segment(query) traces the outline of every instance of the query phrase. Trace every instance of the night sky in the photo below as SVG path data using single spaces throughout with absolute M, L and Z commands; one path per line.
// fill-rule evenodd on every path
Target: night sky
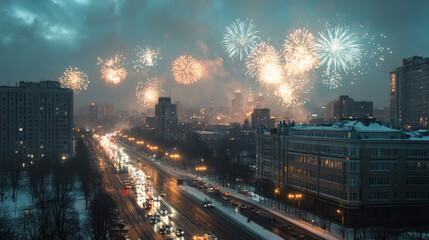
M 147 74 L 133 71 L 132 64 L 135 47 L 149 45 L 160 50 L 162 58 L 156 67 L 148 72 L 149 77 L 158 77 L 166 91 L 173 101 L 178 100 L 185 106 L 208 106 L 212 94 L 216 106 L 229 106 L 235 89 L 241 89 L 245 94 L 251 85 L 255 92 L 267 93 L 255 80 L 245 75 L 244 62 L 229 59 L 221 43 L 226 27 L 237 18 L 252 19 L 262 40 L 269 41 L 280 50 L 286 35 L 297 28 L 306 27 L 316 36 L 318 31 L 322 31 L 324 22 L 345 24 L 352 26 L 362 25 L 366 31 L 376 34 L 385 34 L 389 37 L 382 43 L 394 52 L 386 55 L 380 67 L 372 67 L 367 74 L 354 81 L 346 77 L 342 80 L 343 86 L 333 90 L 322 84 L 318 71 L 309 74 L 313 87 L 309 94 L 311 101 L 305 105 L 305 109 L 310 111 L 336 98 L 341 94 L 348 94 L 356 100 L 372 100 L 377 108 L 388 106 L 389 92 L 389 72 L 402 64 L 402 59 L 415 55 L 429 57 L 429 1 L 231 1 L 175 1 L 155 0 L 151 1 L 99 0 L 53 0 L 49 1 L 21 0 L 1 0 L 0 7 L 0 85 L 13 85 L 19 81 L 57 80 L 68 66 L 78 67 L 87 73 L 91 82 L 87 90 L 80 93 L 75 97 L 75 106 L 87 105 L 91 101 L 114 104 L 116 109 L 123 108 L 144 110 L 136 103 L 135 90 L 138 81 L 145 81 Z M 185 86 L 175 83 L 171 71 L 171 62 L 182 54 L 190 54 L 202 62 L 208 74 L 196 84 Z M 127 56 L 129 75 L 122 83 L 116 86 L 106 84 L 101 78 L 97 58 L 107 58 L 117 53 Z M 267 106 L 278 111 L 282 109 L 275 100 L 267 96 Z

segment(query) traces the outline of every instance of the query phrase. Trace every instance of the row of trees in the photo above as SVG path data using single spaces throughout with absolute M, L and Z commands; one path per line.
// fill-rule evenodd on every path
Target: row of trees
M 87 146 L 82 139 L 79 139 L 77 153 L 73 159 L 63 162 L 55 158 L 47 158 L 35 160 L 25 168 L 21 166 L 1 169 L 0 176 L 0 195 L 3 196 L 3 201 L 7 201 L 7 193 L 12 192 L 12 201 L 16 202 L 18 195 L 22 198 L 30 198 L 31 204 L 26 210 L 20 209 L 15 209 L 16 217 L 12 218 L 10 209 L 0 208 L 0 239 L 109 239 L 113 236 L 117 217 L 117 212 L 115 203 L 109 195 L 105 192 L 99 172 Z M 76 206 L 77 196 L 84 196 L 84 206 Z M 19 190 L 22 194 L 17 194 Z

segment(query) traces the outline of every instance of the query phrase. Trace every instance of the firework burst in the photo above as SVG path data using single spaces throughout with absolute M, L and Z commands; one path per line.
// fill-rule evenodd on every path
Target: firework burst
M 152 49 L 151 47 L 147 46 L 145 48 L 138 46 L 135 48 L 137 58 L 134 62 L 133 60 L 134 65 L 134 69 L 139 72 L 142 71 L 146 70 L 157 65 L 157 60 L 161 59 L 159 51 L 159 49 Z
M 304 29 L 298 29 L 286 37 L 283 47 L 283 51 L 284 57 L 289 66 L 287 69 L 289 73 L 301 73 L 310 70 L 316 66 L 318 62 L 317 55 L 315 38 L 307 29 L 303 28 Z
M 101 65 L 101 69 L 102 77 L 107 83 L 111 83 L 116 85 L 123 81 L 126 77 L 128 73 L 126 69 L 123 66 L 123 62 L 126 58 L 121 55 L 116 55 L 113 57 L 109 58 L 105 60 L 98 58 L 98 60 L 97 65 Z
M 139 82 L 137 87 L 136 90 L 136 96 L 140 104 L 145 107 L 150 107 L 154 105 L 155 105 L 158 100 L 159 97 L 163 92 L 161 85 L 157 80 L 156 78 L 150 78 L 146 83 L 140 82 Z
M 316 40 L 316 44 L 318 51 L 318 56 L 320 60 L 320 65 L 326 65 L 326 69 L 329 71 L 336 71 L 334 72 L 342 71 L 347 72 L 350 68 L 353 65 L 360 60 L 361 56 L 361 46 L 358 42 L 358 38 L 356 34 L 350 32 L 349 27 L 338 27 L 328 29 L 326 32 L 320 32 L 319 35 L 320 37 Z
M 86 90 L 88 86 L 89 82 L 88 77 L 84 72 L 79 70 L 77 67 L 73 68 L 70 65 L 59 79 L 60 82 L 63 87 L 70 88 L 76 93 L 80 92 L 78 91 Z
M 329 87 L 330 89 L 334 89 L 340 87 L 338 86 L 342 86 L 341 82 L 342 78 L 341 74 L 337 73 L 339 72 L 326 70 L 322 72 L 322 79 L 323 77 L 322 83 Z
M 188 55 L 183 55 L 185 56 L 181 56 L 174 61 L 172 63 L 172 69 L 173 75 L 175 79 L 178 83 L 186 85 L 194 83 L 201 79 L 201 78 L 203 74 L 203 68 L 200 62 L 194 59 L 192 56 Z
M 226 34 L 224 34 L 224 39 L 222 42 L 224 46 L 229 57 L 233 59 L 237 56 L 242 61 L 248 54 L 257 44 L 260 39 L 256 34 L 259 32 L 254 30 L 255 26 L 252 22 L 252 20 L 241 21 L 240 19 L 236 19 L 236 21 L 226 28 Z
M 308 82 L 308 79 L 306 79 L 301 76 L 298 76 L 293 78 L 289 78 L 281 82 L 276 88 L 274 95 L 278 97 L 282 105 L 288 108 L 302 105 L 309 101 L 308 95 L 309 91 L 305 87 Z
M 245 66 L 248 69 L 247 72 L 250 76 L 255 77 L 263 84 L 274 84 L 278 83 L 283 79 L 284 71 L 283 72 L 280 56 L 278 51 L 272 46 L 263 42 L 261 42 L 252 50 L 247 58 Z

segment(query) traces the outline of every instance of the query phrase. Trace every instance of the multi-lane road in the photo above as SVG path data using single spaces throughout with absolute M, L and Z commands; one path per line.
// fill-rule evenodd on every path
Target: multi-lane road
M 203 207 L 202 202 L 196 199 L 177 188 L 175 177 L 161 169 L 141 154 L 126 146 L 126 151 L 129 155 L 131 159 L 143 158 L 145 167 L 132 160 L 135 167 L 142 168 L 145 173 L 151 176 L 151 183 L 154 189 L 154 193 L 162 191 L 167 194 L 160 200 L 158 209 L 165 209 L 173 215 L 162 220 L 162 224 L 169 225 L 174 229 L 181 228 L 185 231 L 184 239 L 192 239 L 193 236 L 201 236 L 208 232 L 214 233 L 218 239 L 260 239 L 247 231 L 241 226 L 233 222 L 215 209 L 207 209 Z M 132 199 L 124 194 L 122 182 L 114 171 L 109 161 L 99 153 L 99 157 L 100 167 L 107 190 L 111 193 L 113 198 L 118 204 L 119 211 L 126 222 L 130 224 L 128 236 L 131 239 L 163 239 L 172 238 L 177 239 L 174 234 L 162 235 L 158 234 L 159 224 L 151 225 L 144 214 L 152 214 L 149 212 L 143 213 Z
M 177 179 L 185 177 L 177 173 L 170 171 L 149 159 L 145 154 L 134 148 L 116 138 L 116 142 L 122 147 L 124 152 L 129 156 L 129 160 L 128 164 L 132 165 L 135 169 L 141 169 L 146 175 L 150 176 L 150 185 L 154 188 L 150 196 L 156 199 L 161 195 L 160 192 L 164 192 L 163 197 L 157 202 L 155 207 L 150 211 L 145 211 L 139 207 L 136 201 L 131 194 L 127 195 L 124 192 L 124 183 L 122 178 L 126 177 L 115 172 L 111 159 L 95 148 L 93 151 L 99 160 L 99 167 L 102 174 L 106 189 L 110 193 L 117 204 L 120 215 L 128 225 L 129 229 L 127 236 L 130 239 L 191 239 L 195 236 L 202 236 L 206 233 L 210 232 L 215 234 L 218 239 L 261 239 L 253 234 L 241 223 L 233 221 L 219 210 L 215 208 L 204 208 L 202 202 L 186 192 L 177 187 Z M 250 219 L 257 224 L 281 237 L 285 239 L 299 239 L 299 233 L 304 233 L 307 239 L 321 239 L 321 238 L 282 219 L 276 219 L 276 221 L 272 221 L 273 217 L 267 212 L 261 210 L 261 214 L 255 215 L 254 212 L 244 210 L 239 212 Z M 162 217 L 162 222 L 152 225 L 146 215 L 153 215 L 159 213 L 161 209 L 167 210 L 168 215 Z M 233 208 L 229 202 L 223 201 L 221 197 L 213 193 L 205 192 L 208 196 L 220 202 L 226 207 Z M 167 225 L 172 226 L 173 232 L 165 235 L 161 235 L 159 231 L 162 225 Z M 183 238 L 177 238 L 173 233 L 178 228 L 184 229 L 185 234 Z M 282 226 L 289 225 L 293 226 L 293 231 L 280 227 Z M 249 204 L 236 199 L 241 203 Z M 142 159 L 138 163 L 136 159 Z M 191 182 L 192 178 L 187 180 Z

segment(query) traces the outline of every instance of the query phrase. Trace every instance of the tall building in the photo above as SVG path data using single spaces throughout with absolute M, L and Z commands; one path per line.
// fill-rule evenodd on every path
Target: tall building
M 104 120 L 111 120 L 113 116 L 113 105 L 102 105 L 101 112 L 101 118 Z
M 236 90 L 234 96 L 234 98 L 232 100 L 232 115 L 239 115 L 243 114 L 243 98 L 242 94 L 240 90 Z
M 343 213 L 346 225 L 367 225 L 385 223 L 392 225 L 397 224 L 429 224 L 426 214 L 429 210 L 429 137 L 414 133 L 388 128 L 377 123 L 372 123 L 365 125 L 358 121 L 342 121 L 329 127 L 323 126 L 308 126 L 283 123 L 279 124 L 277 129 L 258 128 L 256 139 L 256 167 L 257 189 L 262 194 L 273 193 L 277 187 L 284 197 L 290 194 L 302 194 L 301 207 L 310 211 L 314 211 L 330 219 L 335 219 L 341 223 L 341 218 L 337 213 L 337 208 Z M 289 204 L 295 204 L 292 199 Z
M 355 101 L 347 95 L 342 95 L 334 104 L 334 121 L 340 121 L 344 119 L 359 119 L 372 118 L 373 114 L 373 102 L 369 101 Z
M 394 127 L 421 128 L 427 128 L 429 119 L 429 58 L 415 56 L 411 58 L 403 59 L 403 65 L 390 73 L 390 121 Z
M 170 97 L 159 97 L 158 102 L 155 106 L 155 133 L 157 137 L 162 138 L 166 140 L 172 140 L 177 138 L 178 125 L 177 110 L 177 106 L 171 103 Z
M 272 118 L 271 119 L 270 110 L 271 109 L 265 108 L 261 109 L 254 109 L 252 114 L 251 117 L 251 126 L 253 129 L 257 127 L 262 125 L 268 128 L 274 128 L 275 120 L 276 119 Z
M 98 105 L 93 102 L 88 106 L 88 120 L 91 124 L 95 124 L 97 123 L 99 118 Z
M 263 104 L 264 98 L 262 94 L 260 92 L 259 95 L 255 98 L 254 102 L 255 100 L 255 108 L 259 108 L 257 109 L 263 108 Z
M 71 89 L 61 88 L 60 83 L 55 81 L 42 81 L 40 82 L 20 82 L 18 87 L 4 86 L 0 86 L 0 159 L 4 160 L 9 159 L 17 160 L 26 158 L 57 157 L 67 158 L 71 156 L 73 152 L 72 130 L 73 126 L 73 92 Z
M 322 105 L 323 117 L 324 121 L 329 123 L 333 123 L 334 119 L 334 106 L 336 101 L 334 100 L 323 106 Z
M 246 114 L 247 113 L 251 113 L 255 107 L 254 99 L 253 95 L 252 88 L 250 87 L 248 95 L 247 106 Z

